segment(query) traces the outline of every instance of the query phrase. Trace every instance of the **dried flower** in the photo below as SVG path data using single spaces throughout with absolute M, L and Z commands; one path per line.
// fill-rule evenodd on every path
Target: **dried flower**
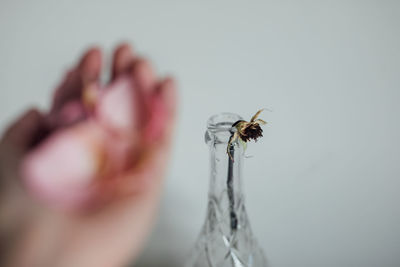
M 263 130 L 260 126 L 261 123 L 263 125 L 267 123 L 263 120 L 258 118 L 259 114 L 265 109 L 261 109 L 251 118 L 250 122 L 249 122 L 242 120 L 237 121 L 231 126 L 236 128 L 236 130 L 231 136 L 229 140 L 227 148 L 227 152 L 231 160 L 233 161 L 233 158 L 231 154 L 230 149 L 234 142 L 238 139 L 245 145 L 247 141 L 252 140 L 257 141 L 258 138 L 263 136 L 262 134 Z

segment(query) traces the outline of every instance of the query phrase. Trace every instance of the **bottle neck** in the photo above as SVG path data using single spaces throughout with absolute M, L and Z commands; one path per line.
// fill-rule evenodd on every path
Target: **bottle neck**
M 206 142 L 209 146 L 210 150 L 210 185 L 209 192 L 208 221 L 206 225 L 212 228 L 217 227 L 221 229 L 225 229 L 232 234 L 238 229 L 242 227 L 247 219 L 244 209 L 243 203 L 244 199 L 242 191 L 241 174 L 241 168 L 243 160 L 243 147 L 236 141 L 230 145 L 231 158 L 227 152 L 228 143 L 233 132 L 232 124 L 241 118 L 233 114 L 224 115 L 220 115 L 216 118 L 212 117 L 209 122 L 206 134 Z M 215 122 L 216 119 L 220 119 L 219 121 Z
M 231 160 L 227 153 L 228 142 L 222 142 L 220 143 L 216 143 L 210 144 L 210 178 L 209 197 L 220 199 L 224 197 L 228 192 L 228 187 L 232 188 L 234 197 L 238 199 L 242 197 L 242 190 L 241 173 L 243 157 L 243 150 L 242 146 L 236 143 L 231 147 L 230 152 L 234 161 Z

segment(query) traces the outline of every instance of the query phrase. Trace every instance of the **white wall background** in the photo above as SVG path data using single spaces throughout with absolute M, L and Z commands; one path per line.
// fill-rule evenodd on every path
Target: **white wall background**
M 91 44 L 100 44 L 108 53 L 119 40 L 131 40 L 140 52 L 148 56 L 155 62 L 160 73 L 172 73 L 179 79 L 181 98 L 180 115 L 175 148 L 158 223 L 144 253 L 137 266 L 178 266 L 197 235 L 205 215 L 208 180 L 208 151 L 203 139 L 206 119 L 215 112 L 230 111 L 249 117 L 261 106 L 274 111 L 262 115 L 270 122 L 264 139 L 256 145 L 251 145 L 248 154 L 254 155 L 245 165 L 245 189 L 247 196 L 247 206 L 254 231 L 265 250 L 271 267 L 307 267 L 400 266 L 400 119 L 400 1 L 394 1 L 195 1 L 30 1 L 0 0 L 0 129 L 4 128 L 13 118 L 29 105 L 47 106 L 51 91 L 66 69 L 74 63 L 80 53 Z

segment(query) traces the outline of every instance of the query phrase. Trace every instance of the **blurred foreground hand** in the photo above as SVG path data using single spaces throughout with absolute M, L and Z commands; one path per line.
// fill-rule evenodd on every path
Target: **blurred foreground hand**
M 36 110 L 29 110 L 6 131 L 0 143 L 0 266 L 43 267 L 102 267 L 124 266 L 138 254 L 149 230 L 156 210 L 165 169 L 169 156 L 170 139 L 174 120 L 176 101 L 175 85 L 170 78 L 160 79 L 156 77 L 149 62 L 135 55 L 129 45 L 123 44 L 114 51 L 110 82 L 104 86 L 99 82 L 102 66 L 102 56 L 99 49 L 93 48 L 86 52 L 76 67 L 71 70 L 56 90 L 50 112 L 43 114 Z

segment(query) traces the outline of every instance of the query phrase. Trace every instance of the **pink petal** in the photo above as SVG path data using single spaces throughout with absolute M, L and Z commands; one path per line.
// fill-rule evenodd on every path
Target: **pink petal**
M 140 112 L 138 97 L 137 93 L 131 81 L 131 79 L 125 76 L 120 78 L 114 82 L 107 88 L 105 89 L 103 94 L 99 97 L 96 109 L 96 117 L 100 123 L 102 125 L 114 133 L 121 134 L 130 134 L 138 129 L 139 126 Z
M 22 167 L 23 177 L 29 189 L 33 190 L 39 197 L 47 199 L 75 201 L 73 196 L 79 195 L 80 200 L 84 196 L 83 191 L 91 185 L 99 171 L 99 166 L 101 166 L 102 148 L 103 135 L 100 129 L 93 123 L 87 122 L 72 127 L 55 133 L 46 140 L 38 147 L 28 154 L 24 160 Z

